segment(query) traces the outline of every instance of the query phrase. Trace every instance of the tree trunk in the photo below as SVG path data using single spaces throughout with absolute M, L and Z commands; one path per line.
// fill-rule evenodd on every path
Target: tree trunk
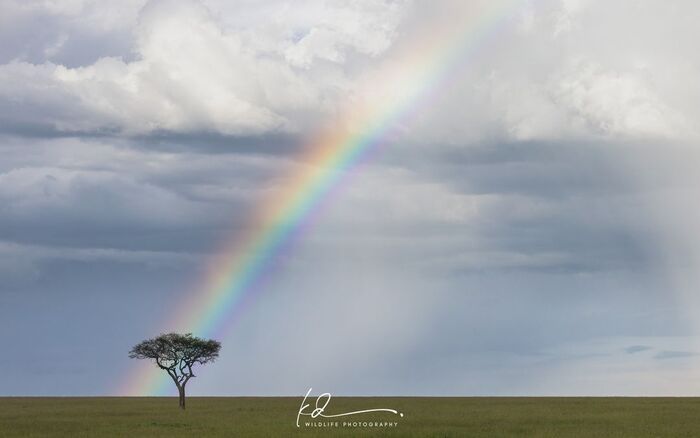
M 179 407 L 184 410 L 185 408 L 185 389 L 184 385 L 178 388 L 179 394 Z

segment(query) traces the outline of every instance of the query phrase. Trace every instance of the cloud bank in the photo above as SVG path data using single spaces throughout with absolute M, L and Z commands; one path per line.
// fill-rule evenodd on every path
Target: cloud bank
M 281 258 L 280 265 L 226 340 L 222 360 L 192 390 L 203 394 L 299 394 L 310 385 L 345 394 L 688 394 L 697 358 L 696 288 L 699 253 L 696 173 L 699 106 L 696 3 L 549 1 L 519 3 L 434 101 L 400 123 L 393 138 L 357 169 L 326 203 L 311 228 Z M 308 165 L 298 152 L 327 125 L 357 129 L 344 115 L 357 103 L 370 105 L 402 91 L 401 60 L 439 30 L 456 28 L 493 8 L 493 2 L 409 2 L 151 0 L 105 4 L 92 1 L 2 2 L 0 61 L 0 268 L 2 341 L 22 351 L 31 339 L 33 361 L 57 366 L 28 368 L 3 358 L 2 394 L 114 394 L 113 376 L 130 370 L 125 353 L 134 342 L 156 331 L 182 298 L 198 289 L 204 269 L 225 238 L 238 231 L 259 203 L 290 187 L 290 175 Z M 106 375 L 88 367 L 70 369 L 72 353 L 91 351 Z M 386 70 L 399 73 L 388 81 L 375 79 Z M 71 349 L 58 348 L 69 338 Z

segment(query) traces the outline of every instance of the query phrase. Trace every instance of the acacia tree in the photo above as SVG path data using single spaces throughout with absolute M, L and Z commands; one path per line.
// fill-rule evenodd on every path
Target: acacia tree
M 207 340 L 193 336 L 191 333 L 185 334 L 170 333 L 162 334 L 156 338 L 145 340 L 133 347 L 129 354 L 129 358 L 142 359 L 154 359 L 157 366 L 168 373 L 174 382 L 178 390 L 180 408 L 185 409 L 185 389 L 187 382 L 194 376 L 193 369 L 194 364 L 205 364 L 213 361 L 218 357 L 221 346 L 220 342 L 213 340 Z

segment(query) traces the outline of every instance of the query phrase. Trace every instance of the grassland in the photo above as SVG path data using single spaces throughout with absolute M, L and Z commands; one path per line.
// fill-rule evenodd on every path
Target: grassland
M 685 437 L 700 436 L 700 399 L 694 398 L 360 398 L 334 397 L 326 413 L 341 412 L 378 407 L 395 408 L 406 415 L 401 419 L 391 414 L 366 414 L 352 417 L 352 421 L 398 421 L 398 425 L 392 428 L 364 427 L 304 427 L 296 428 L 296 415 L 301 398 L 193 398 L 188 399 L 188 409 L 183 412 L 178 409 L 175 398 L 0 398 L 0 437 L 38 437 L 55 436 L 78 437 L 231 437 L 242 436 L 296 437 L 373 436 L 410 437 L 497 437 L 520 436 L 557 437 Z

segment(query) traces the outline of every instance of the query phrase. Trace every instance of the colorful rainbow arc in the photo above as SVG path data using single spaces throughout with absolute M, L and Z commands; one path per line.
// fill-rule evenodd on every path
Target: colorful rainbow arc
M 331 129 L 323 133 L 306 147 L 299 161 L 306 164 L 288 185 L 289 189 L 261 204 L 244 233 L 239 232 L 228 241 L 210 268 L 202 286 L 195 291 L 176 317 L 165 326 L 164 331 L 183 330 L 210 337 L 225 332 L 234 315 L 241 310 L 244 301 L 249 301 L 256 285 L 264 279 L 266 273 L 282 249 L 309 220 L 317 208 L 369 151 L 386 142 L 393 130 L 410 121 L 411 117 L 450 90 L 450 84 L 489 36 L 494 35 L 500 24 L 505 24 L 522 0 L 491 1 L 488 13 L 472 17 L 470 22 L 456 30 L 437 31 L 429 38 L 418 42 L 419 50 L 414 49 L 387 71 L 373 78 L 373 83 L 393 84 L 400 80 L 400 89 L 395 95 L 383 98 L 380 104 L 359 106 L 348 112 L 344 120 L 349 121 L 360 129 Z M 139 364 L 136 369 L 118 389 L 120 393 L 131 395 L 157 394 L 167 387 L 167 380 L 150 364 Z

